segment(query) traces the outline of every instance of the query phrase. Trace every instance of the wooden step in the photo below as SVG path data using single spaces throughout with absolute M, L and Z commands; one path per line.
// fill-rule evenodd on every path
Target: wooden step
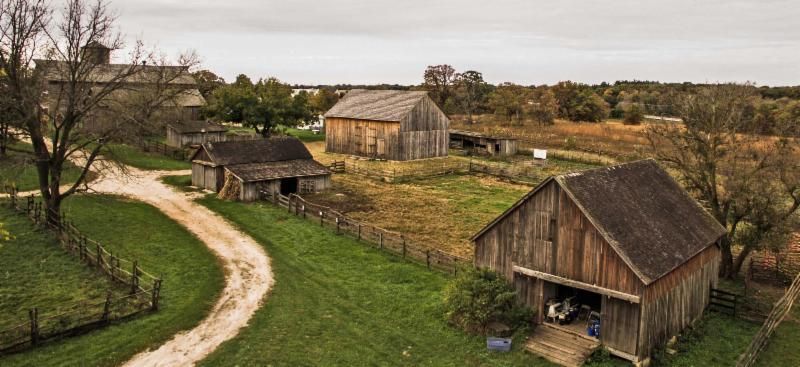
M 525 346 L 526 350 L 538 355 L 554 363 L 569 367 L 580 366 L 600 345 L 599 341 L 592 338 L 580 336 L 572 332 L 562 329 L 541 325 L 536 328 Z

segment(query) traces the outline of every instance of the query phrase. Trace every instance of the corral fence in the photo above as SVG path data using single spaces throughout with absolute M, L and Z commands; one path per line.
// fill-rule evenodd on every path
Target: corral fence
M 759 282 L 764 282 L 784 286 L 790 284 L 795 277 L 800 273 L 800 234 L 794 234 L 789 244 L 786 248 L 779 251 L 766 251 L 753 254 L 750 258 L 747 269 L 747 275 L 749 279 Z
M 794 279 L 782 298 L 778 300 L 764 323 L 751 342 L 746 352 L 741 355 L 737 363 L 737 367 L 749 367 L 755 365 L 759 354 L 766 346 L 771 336 L 790 311 L 800 292 L 800 273 Z
M 425 265 L 429 270 L 436 270 L 455 275 L 463 266 L 471 266 L 471 260 L 436 249 L 413 243 L 402 234 L 349 218 L 339 212 L 328 207 L 312 203 L 295 194 L 285 196 L 275 192 L 260 191 L 263 199 L 286 209 L 289 213 L 317 222 L 322 227 L 327 227 L 335 230 L 337 234 L 350 236 L 360 242 L 369 244 L 373 247 Z
M 144 139 L 138 139 L 135 144 L 138 147 L 143 151 L 148 152 L 160 154 L 173 159 L 180 160 L 185 160 L 189 158 L 188 154 L 186 149 L 173 147 L 161 142 Z
M 108 325 L 114 321 L 127 319 L 144 312 L 154 311 L 158 309 L 162 283 L 162 279 L 143 270 L 137 262 L 124 259 L 106 249 L 99 243 L 89 238 L 68 221 L 65 212 L 58 215 L 48 215 L 41 202 L 31 197 L 19 198 L 15 188 L 7 188 L 12 208 L 30 218 L 36 225 L 51 229 L 55 233 L 59 243 L 64 249 L 85 264 L 111 280 L 119 286 L 118 292 L 109 291 L 103 299 L 84 300 L 74 304 L 58 306 L 58 310 L 40 315 L 40 311 L 47 311 L 36 307 L 29 310 L 27 319 L 2 323 L 15 326 L 0 331 L 0 355 L 20 351 L 54 338 L 79 334 Z
M 454 174 L 472 174 L 479 173 L 494 176 L 515 182 L 526 184 L 537 183 L 543 179 L 539 169 L 533 165 L 525 165 L 519 164 L 515 165 L 492 162 L 478 161 L 444 161 L 438 162 L 433 162 L 423 165 L 396 167 L 382 169 L 355 162 L 336 161 L 328 166 L 335 173 L 351 173 L 386 182 L 403 182 L 418 179 Z
M 741 296 L 737 294 L 711 288 L 710 294 L 709 307 L 716 310 L 730 315 L 736 317 L 737 315 L 737 307 Z

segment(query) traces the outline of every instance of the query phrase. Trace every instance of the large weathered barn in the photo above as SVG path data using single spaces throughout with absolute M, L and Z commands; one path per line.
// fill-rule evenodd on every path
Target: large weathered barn
M 242 201 L 253 201 L 259 199 L 259 191 L 276 192 L 286 195 L 293 193 L 311 193 L 321 191 L 330 186 L 330 172 L 326 167 L 315 161 L 303 143 L 296 138 L 280 136 L 267 139 L 205 143 L 192 157 L 192 185 L 219 192 L 223 190 Z
M 226 134 L 228 130 L 225 126 L 201 120 L 202 121 L 179 121 L 168 124 L 166 128 L 166 144 L 175 147 L 180 147 L 203 144 L 207 142 L 217 142 L 226 141 Z
M 663 344 L 700 316 L 709 302 L 710 290 L 717 285 L 720 251 L 717 243 L 727 231 L 695 201 L 653 159 L 553 177 L 546 180 L 473 237 L 476 265 L 494 269 L 513 282 L 522 300 L 537 312 L 536 322 L 548 330 L 559 328 L 545 322 L 548 300 L 576 296 L 581 304 L 588 305 L 601 315 L 600 342 L 613 353 L 633 361 L 646 360 L 654 347 Z M 586 323 L 574 330 L 586 335 Z
M 449 119 L 424 91 L 367 90 L 351 90 L 332 108 L 325 114 L 326 134 L 326 151 L 336 153 L 400 161 L 448 156 L 448 135 Z

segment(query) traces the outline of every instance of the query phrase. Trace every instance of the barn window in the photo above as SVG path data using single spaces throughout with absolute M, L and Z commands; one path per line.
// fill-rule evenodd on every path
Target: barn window
M 316 192 L 315 187 L 315 180 L 301 180 L 300 183 L 300 192 L 303 193 L 312 193 Z

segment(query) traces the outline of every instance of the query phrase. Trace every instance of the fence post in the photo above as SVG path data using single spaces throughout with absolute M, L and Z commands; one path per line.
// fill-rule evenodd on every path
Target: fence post
M 102 268 L 102 253 L 101 248 L 99 244 L 96 244 L 96 266 L 97 264 L 98 268 Z
M 106 300 L 104 306 L 103 314 L 102 317 L 102 321 L 107 322 L 109 321 L 111 302 L 112 293 L 110 290 L 107 294 Z
M 336 226 L 336 233 L 339 234 L 340 234 L 340 219 L 338 216 L 335 218 Z
M 134 260 L 133 263 L 131 279 L 131 294 L 135 294 L 137 292 L 138 284 L 138 261 Z
M 320 215 L 320 225 L 323 226 L 324 226 L 324 211 L 321 210 L 319 213 Z
M 426 260 L 427 266 L 429 270 L 431 269 L 430 252 L 430 250 L 426 250 Z
M 407 249 L 406 246 L 406 240 L 404 236 L 401 236 L 402 240 L 402 255 L 404 259 L 406 256 Z
M 153 311 L 158 310 L 158 304 L 160 296 L 161 283 L 161 279 L 155 279 L 153 283 L 153 287 L 151 297 L 152 295 L 151 302 L 151 308 Z
M 30 332 L 31 344 L 34 345 L 38 344 L 39 338 L 38 312 L 38 308 L 34 308 L 29 311 L 30 327 Z
M 383 236 L 383 232 L 379 232 L 379 248 L 382 249 L 383 249 L 383 241 L 384 243 Z
M 358 233 L 357 237 L 358 241 L 361 241 L 361 232 L 362 226 L 360 222 L 358 225 Z

